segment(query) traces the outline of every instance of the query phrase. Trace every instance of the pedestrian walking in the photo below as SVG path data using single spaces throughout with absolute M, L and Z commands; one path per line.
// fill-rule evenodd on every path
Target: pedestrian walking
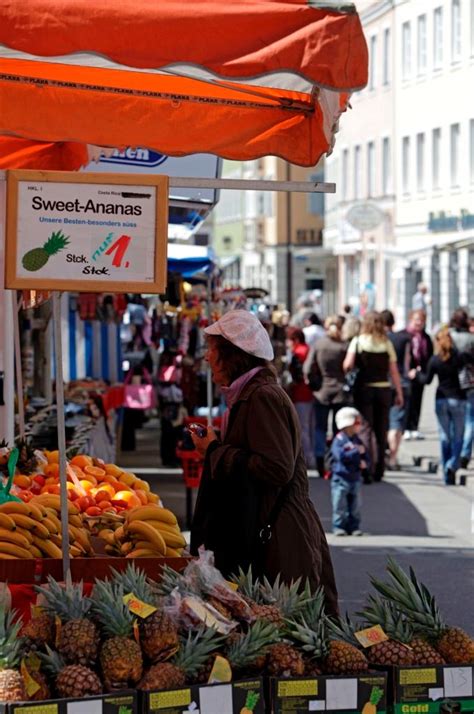
M 331 483 L 332 515 L 332 525 L 334 535 L 339 536 L 351 535 L 358 536 L 362 535 L 361 526 L 361 495 L 362 471 L 367 469 L 369 456 L 358 434 L 361 427 L 361 415 L 354 407 L 343 407 L 336 415 L 336 425 L 339 430 L 334 439 L 331 446 L 331 468 L 332 472 Z
M 460 386 L 465 393 L 466 397 L 466 412 L 463 442 L 460 459 L 460 465 L 463 469 L 467 467 L 471 459 L 474 439 L 474 366 L 471 364 L 467 364 L 462 369 L 459 376 Z M 450 334 L 455 346 L 460 353 L 466 352 L 470 353 L 474 353 L 474 333 L 471 329 L 471 321 L 467 312 L 462 308 L 458 308 L 451 317 L 450 322 Z
M 416 371 L 416 376 L 412 382 L 409 407 L 408 412 L 406 430 L 404 434 L 404 439 L 408 440 L 413 439 L 424 439 L 423 435 L 419 430 L 419 422 L 421 413 L 424 383 L 417 377 L 426 373 L 428 363 L 433 353 L 433 344 L 431 339 L 425 329 L 426 321 L 426 311 L 419 309 L 411 312 L 409 318 L 409 323 L 407 329 L 411 336 L 411 369 Z
M 389 412 L 392 402 L 392 385 L 395 392 L 395 405 L 403 406 L 403 396 L 394 347 L 386 335 L 383 322 L 380 313 L 370 310 L 365 316 L 362 322 L 360 335 L 351 341 L 343 366 L 346 372 L 357 369 L 357 378 L 354 390 L 354 404 L 368 423 L 374 433 L 377 446 L 375 463 L 373 469 L 373 480 L 380 481 L 383 477 L 385 469 L 385 451 L 389 419 Z
M 309 348 L 305 341 L 305 336 L 302 329 L 290 326 L 287 330 L 287 346 L 290 351 L 289 371 L 291 378 L 291 382 L 288 387 L 288 393 L 294 405 L 300 422 L 303 450 L 307 467 L 313 469 L 315 465 L 315 460 L 313 440 L 314 428 L 314 398 L 311 389 L 304 379 L 303 366 L 309 352 Z
M 392 403 L 389 414 L 389 426 L 387 438 L 389 450 L 389 456 L 388 467 L 392 470 L 399 470 L 400 468 L 397 458 L 402 437 L 406 428 L 407 414 L 410 399 L 411 383 L 409 376 L 411 356 L 411 335 L 405 330 L 395 332 L 393 328 L 395 323 L 394 314 L 389 310 L 383 310 L 381 314 L 387 335 L 395 350 L 403 395 L 403 406 L 395 405 L 395 390 L 392 390 Z
M 429 303 L 428 292 L 428 288 L 426 284 L 422 282 L 417 284 L 417 289 L 412 298 L 412 310 L 423 310 L 426 314 Z
M 455 485 L 455 478 L 460 458 L 463 442 L 466 407 L 466 393 L 460 388 L 459 377 L 459 372 L 465 365 L 473 362 L 474 358 L 469 352 L 459 353 L 454 346 L 453 340 L 448 328 L 442 328 L 435 336 L 435 353 L 430 359 L 426 373 L 422 373 L 420 368 L 418 371 L 418 378 L 425 384 L 431 384 L 434 377 L 438 376 L 438 385 L 435 397 L 435 411 L 438 422 L 441 452 L 441 459 L 445 485 Z
M 315 449 L 316 467 L 321 477 L 325 475 L 325 459 L 329 418 L 332 411 L 332 435 L 336 433 L 336 427 L 335 418 L 338 410 L 347 404 L 347 397 L 344 391 L 344 376 L 343 364 L 347 349 L 347 343 L 343 342 L 341 333 L 344 320 L 339 316 L 335 315 L 326 319 L 325 324 L 326 335 L 318 340 L 305 365 L 309 385 L 312 389 L 316 400 L 314 408 L 315 420 Z

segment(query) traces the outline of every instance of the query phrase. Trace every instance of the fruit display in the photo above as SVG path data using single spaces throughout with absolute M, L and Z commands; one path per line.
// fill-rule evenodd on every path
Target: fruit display
M 103 529 L 97 534 L 107 542 L 106 551 L 110 554 L 129 558 L 152 557 L 181 557 L 186 541 L 180 530 L 176 517 L 171 511 L 156 504 L 151 504 L 139 506 L 125 513 L 125 519 L 123 525 L 115 529 Z

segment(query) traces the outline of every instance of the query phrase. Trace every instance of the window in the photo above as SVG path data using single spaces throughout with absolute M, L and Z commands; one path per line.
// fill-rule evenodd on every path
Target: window
M 404 137 L 402 144 L 402 190 L 404 194 L 408 194 L 410 191 L 410 137 Z
M 434 10 L 433 23 L 433 62 L 434 68 L 439 68 L 442 66 L 443 58 L 443 7 L 439 7 Z
M 361 149 L 360 145 L 355 147 L 354 152 L 354 190 L 353 194 L 355 199 L 360 198 L 361 174 Z
M 459 60 L 461 55 L 461 13 L 460 0 L 452 0 L 451 11 L 451 59 L 454 61 Z
M 367 146 L 367 195 L 370 197 L 374 196 L 376 191 L 375 186 L 375 145 L 373 141 L 370 141 Z
M 474 119 L 470 119 L 470 147 L 469 151 L 470 159 L 470 182 L 474 184 Z
M 460 123 L 451 125 L 450 136 L 451 134 L 450 150 L 451 186 L 455 187 L 459 186 L 459 166 L 460 132 Z
M 402 28 L 402 75 L 404 79 L 408 78 L 411 73 L 411 29 L 410 22 L 404 22 Z
M 422 192 L 425 188 L 425 134 L 420 132 L 417 136 L 417 190 Z
M 418 74 L 423 74 L 426 72 L 427 64 L 427 29 L 426 14 L 418 16 L 417 37 L 417 68 Z
M 348 196 L 348 180 L 349 158 L 349 150 L 345 148 L 342 152 L 342 167 L 341 184 L 342 200 L 347 200 Z
M 377 42 L 377 38 L 375 35 L 370 38 L 369 67 L 369 90 L 373 90 L 375 86 L 376 82 L 375 73 L 376 63 Z
M 325 208 L 325 194 L 321 192 L 308 193 L 308 213 L 312 215 L 317 215 L 324 216 Z M 309 180 L 316 183 L 322 183 L 325 179 L 324 171 L 320 171 L 310 175 Z M 266 192 L 270 195 L 272 193 Z
M 383 84 L 386 85 L 390 84 L 390 29 L 386 28 L 384 31 L 383 40 Z
M 435 128 L 432 133 L 432 187 L 434 191 L 440 188 L 440 179 L 441 175 L 440 172 L 441 150 L 441 128 Z
M 383 194 L 387 195 L 391 193 L 392 187 L 391 164 L 391 157 L 390 138 L 386 136 L 383 140 L 382 151 L 382 184 Z

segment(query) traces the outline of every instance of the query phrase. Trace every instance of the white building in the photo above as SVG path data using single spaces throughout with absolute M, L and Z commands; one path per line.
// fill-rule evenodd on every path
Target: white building
M 325 242 L 338 257 L 339 295 L 341 304 L 358 298 L 361 292 L 367 291 L 377 308 L 390 307 L 401 323 L 405 320 L 418 281 L 422 280 L 428 284 L 432 301 L 429 317 L 431 323 L 446 321 L 455 307 L 466 304 L 474 313 L 474 0 L 380 0 L 358 4 L 370 52 L 370 75 L 368 87 L 353 98 L 354 115 L 342 124 L 334 152 L 327 162 L 326 180 L 338 182 L 336 196 L 327 196 Z

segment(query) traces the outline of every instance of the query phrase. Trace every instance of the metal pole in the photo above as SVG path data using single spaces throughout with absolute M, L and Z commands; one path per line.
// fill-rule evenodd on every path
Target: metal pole
M 52 294 L 53 308 L 54 350 L 56 385 L 56 402 L 59 460 L 60 493 L 61 501 L 61 523 L 62 545 L 63 578 L 65 581 L 70 572 L 68 516 L 67 471 L 65 433 L 64 406 L 64 390 L 62 360 L 61 319 L 61 293 L 55 290 Z
M 209 426 L 212 425 L 212 416 L 213 396 L 212 375 L 211 370 L 209 364 L 207 366 L 207 381 L 206 385 L 207 389 L 207 408 L 208 406 L 207 422 Z M 207 281 L 207 298 L 206 302 L 207 312 L 207 316 L 210 324 L 211 318 L 211 308 L 212 286 L 212 275 L 209 275 Z
M 195 177 L 169 177 L 169 186 L 183 188 L 204 188 L 215 189 L 238 190 L 273 191 L 311 193 L 315 192 L 328 193 L 335 193 L 336 189 L 336 183 L 301 181 L 281 181 L 246 179 L 233 179 L 217 178 L 211 179 Z
M 286 261 L 287 305 L 287 310 L 291 315 L 293 304 L 293 276 L 292 253 L 292 206 L 291 204 L 292 194 L 289 190 L 286 195 L 286 220 L 287 242 Z M 291 183 L 291 165 L 288 161 L 286 165 L 287 182 Z
M 12 312 L 14 341 L 15 367 L 16 376 L 17 396 L 19 427 L 19 437 L 24 440 L 25 434 L 25 419 L 24 398 L 23 377 L 22 373 L 21 352 L 19 322 L 19 304 L 16 300 L 16 291 L 11 291 Z

